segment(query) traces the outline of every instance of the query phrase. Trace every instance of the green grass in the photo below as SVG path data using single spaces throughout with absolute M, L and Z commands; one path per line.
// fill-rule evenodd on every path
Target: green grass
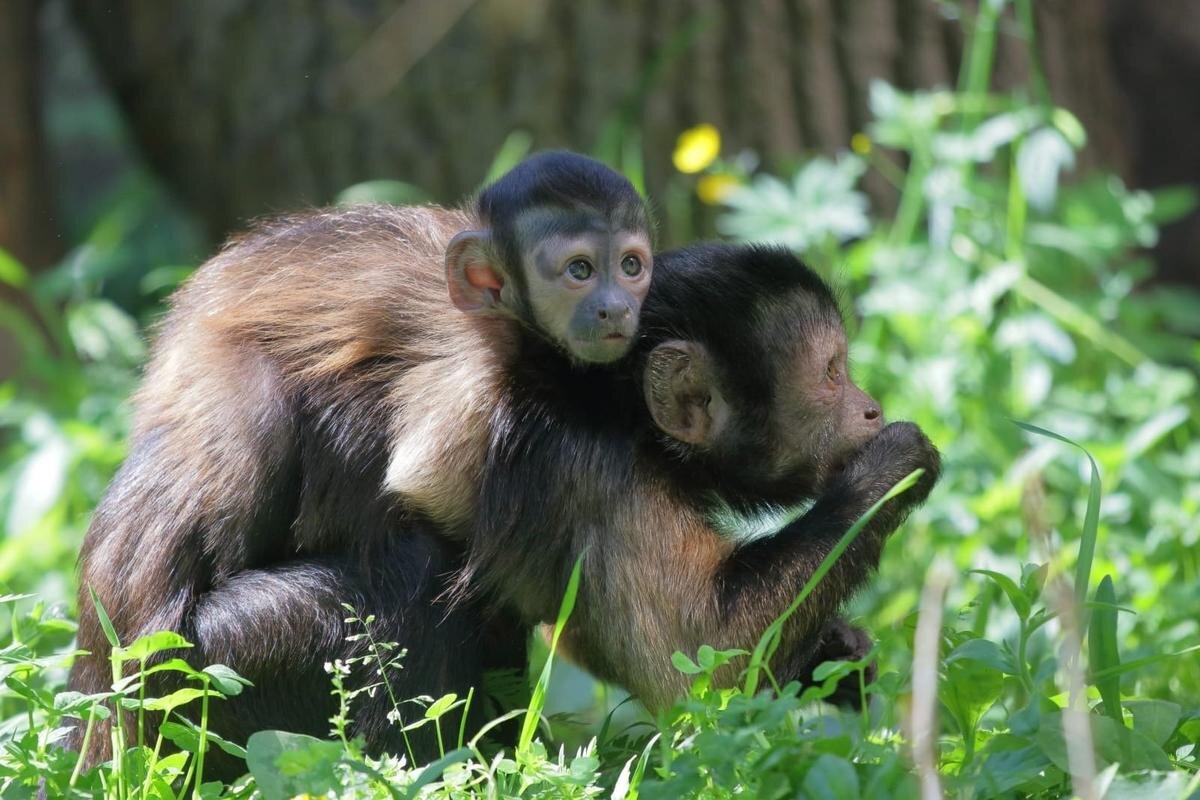
M 331 689 L 340 701 L 328 741 L 279 731 L 257 733 L 243 748 L 208 729 L 205 708 L 242 688 L 224 667 L 167 662 L 186 682 L 170 697 L 146 697 L 145 663 L 155 651 L 179 645 L 173 634 L 156 634 L 115 650 L 113 690 L 93 697 L 64 692 L 65 669 L 73 655 L 72 565 L 91 509 L 125 453 L 126 407 L 145 350 L 140 336 L 166 290 L 186 272 L 164 262 L 143 283 L 147 298 L 136 318 L 106 297 L 104 275 L 124 262 L 154 203 L 150 193 L 133 191 L 101 218 L 62 268 L 35 278 L 0 253 L 0 281 L 29 288 L 48 319 L 48 338 L 15 308 L 0 307 L 0 322 L 22 342 L 25 371 L 0 387 L 0 584 L 10 619 L 0 640 L 0 796 L 30 796 L 42 778 L 53 796 L 128 798 L 344 796 L 351 797 L 871 798 L 919 796 L 922 781 L 953 797 L 1188 797 L 1200 790 L 1200 298 L 1190 290 L 1147 286 L 1152 267 L 1144 253 L 1162 225 L 1192 207 L 1190 192 L 1132 192 L 1111 175 L 1070 172 L 1087 135 L 1070 112 L 1049 105 L 1041 81 L 1001 96 L 988 91 L 996 27 L 987 3 L 971 36 L 958 89 L 905 93 L 880 83 L 871 90 L 872 123 L 839 160 L 809 159 L 791 173 L 740 174 L 737 161 L 717 159 L 703 175 L 677 175 L 668 194 L 686 198 L 713 174 L 738 184 L 724 199 L 719 228 L 731 238 L 782 241 L 797 249 L 849 297 L 856 375 L 893 418 L 915 420 L 944 453 L 944 474 L 927 504 L 889 541 L 878 576 L 851 609 L 877 637 L 878 680 L 862 689 L 869 702 L 863 713 L 840 712 L 820 701 L 864 663 L 824 665 L 814 686 L 778 686 L 764 666 L 777 628 L 768 629 L 735 688 L 714 689 L 713 674 L 735 654 L 706 649 L 675 655 L 675 666 L 693 677 L 690 695 L 656 720 L 612 708 L 604 691 L 569 725 L 549 703 L 552 659 L 539 671 L 530 707 L 509 714 L 522 721 L 519 747 L 495 754 L 445 716 L 475 698 L 436 697 L 410 725 L 436 725 L 443 756 L 429 765 L 367 758 L 348 732 L 357 696 L 346 688 L 346 670 L 379 670 L 382 692 L 401 652 L 371 637 L 367 657 L 332 668 Z M 117 758 L 91 771 L 54 745 L 68 718 L 95 726 L 115 699 L 136 721 L 113 732 Z M 247 758 L 249 774 L 232 786 L 204 782 L 204 754 L 214 746 Z M 895 214 L 875 213 L 859 182 L 872 170 L 899 192 Z M 416 188 L 376 182 L 352 188 L 346 199 L 420 197 Z M 671 157 L 613 144 L 609 156 L 637 173 L 643 160 Z M 521 156 L 529 140 L 516 134 L 497 158 L 497 170 Z M 913 714 L 937 733 L 912 747 Z M 150 714 L 168 720 L 154 741 L 144 738 Z M 374 608 L 352 613 L 369 638 Z M 667 203 L 667 214 L 687 214 L 690 203 Z M 1028 2 L 1016 4 L 1030 40 Z M 557 631 L 574 602 L 573 581 Z M 914 643 L 919 617 L 929 638 Z

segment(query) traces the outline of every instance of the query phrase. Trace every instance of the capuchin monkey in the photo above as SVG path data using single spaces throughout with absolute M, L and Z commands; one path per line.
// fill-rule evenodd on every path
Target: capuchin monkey
M 468 691 L 484 669 L 522 666 L 528 627 L 554 617 L 572 564 L 585 553 L 582 592 L 568 631 L 572 652 L 597 675 L 625 686 L 654 710 L 668 705 L 687 685 L 669 663 L 673 650 L 752 645 L 851 523 L 899 479 L 919 466 L 927 471 L 916 487 L 885 505 L 789 624 L 774 669 L 783 678 L 803 675 L 817 657 L 859 647 L 839 632 L 838 608 L 876 565 L 883 540 L 926 495 L 937 475 L 937 452 L 912 424 L 883 425 L 880 409 L 847 379 L 841 318 L 824 284 L 786 252 L 698 245 L 657 261 L 634 352 L 602 369 L 591 367 L 629 344 L 591 345 L 610 333 L 535 295 L 512 252 L 533 256 L 537 233 L 626 232 L 624 213 L 576 188 L 566 216 L 588 209 L 602 224 L 525 225 L 515 213 L 512 235 L 492 217 L 434 208 L 357 207 L 279 219 L 230 244 L 180 289 L 162 326 L 139 394 L 130 454 L 93 518 L 80 559 L 80 647 L 91 652 L 72 667 L 71 688 L 88 693 L 108 688 L 107 645 L 87 592 L 98 593 L 123 643 L 159 628 L 177 630 L 197 646 L 183 655 L 196 664 L 225 662 L 256 684 L 238 697 L 210 705 L 211 727 L 238 742 L 262 727 L 322 734 L 333 708 L 322 664 L 359 653 L 341 603 L 378 615 L 375 639 L 397 641 L 409 653 L 392 686 L 398 697 Z M 815 498 L 812 509 L 775 536 L 739 546 L 709 520 L 717 504 L 747 512 Z M 371 752 L 406 749 L 378 694 L 353 711 Z M 614 270 L 633 249 L 621 242 L 587 250 L 602 295 L 614 286 L 637 298 Z M 410 734 L 419 761 L 437 753 L 428 727 Z M 95 731 L 87 762 L 105 759 L 109 736 Z M 218 776 L 238 775 L 243 767 L 209 752 Z M 549 265 L 576 254 L 564 245 Z
M 491 418 L 513 362 L 533 351 L 572 374 L 610 365 L 630 350 L 652 270 L 649 215 L 630 182 L 592 158 L 554 151 L 530 158 L 482 192 L 469 213 L 433 207 L 358 207 L 278 219 L 229 244 L 173 296 L 137 398 L 130 454 L 94 515 L 80 558 L 80 646 L 93 653 L 76 661 L 70 683 L 81 691 L 101 691 L 110 683 L 106 641 L 89 597 L 94 589 L 125 643 L 153 630 L 175 629 L 197 644 L 191 661 L 228 663 L 259 684 L 242 700 L 214 706 L 213 727 L 239 739 L 271 723 L 323 734 L 329 713 L 323 662 L 352 655 L 342 602 L 374 614 L 409 652 L 397 688 L 401 698 L 476 687 L 483 668 L 523 668 L 525 638 L 488 633 L 505 612 L 477 613 L 468 601 L 451 608 L 440 598 L 463 557 L 461 538 L 470 527 Z M 435 752 L 436 737 L 428 729 L 409 736 L 423 757 Z M 395 729 L 368 709 L 358 727 L 373 742 L 372 726 Z M 93 735 L 89 762 L 105 756 L 106 734 Z

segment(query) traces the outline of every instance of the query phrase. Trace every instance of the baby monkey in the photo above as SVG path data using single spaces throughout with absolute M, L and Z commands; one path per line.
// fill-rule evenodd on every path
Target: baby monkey
M 509 316 L 553 345 L 576 364 L 590 365 L 614 363 L 630 351 L 642 304 L 650 285 L 652 262 L 650 223 L 645 203 L 628 180 L 596 160 L 570 152 L 548 151 L 529 157 L 479 194 L 474 213 L 482 228 L 458 233 L 446 250 L 446 274 L 449 296 L 455 307 L 469 314 Z

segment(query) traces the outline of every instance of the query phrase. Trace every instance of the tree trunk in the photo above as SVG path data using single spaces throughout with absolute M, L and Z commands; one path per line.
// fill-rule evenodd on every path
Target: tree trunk
M 37 23 L 39 1 L 35 0 L 0 0 L 0 246 L 28 267 L 39 268 L 48 265 L 58 254 L 47 188 L 42 117 L 39 89 L 40 56 Z
M 219 237 L 253 214 L 327 202 L 344 186 L 366 179 L 396 177 L 429 189 L 439 201 L 452 201 L 475 188 L 509 131 L 526 129 L 539 147 L 566 146 L 589 151 L 620 126 L 641 132 L 649 189 L 656 197 L 667 180 L 674 140 L 682 130 L 703 120 L 719 126 L 729 153 L 752 147 L 772 162 L 846 147 L 850 136 L 866 123 L 869 82 L 879 77 L 906 88 L 952 83 L 963 46 L 960 26 L 929 0 L 447 0 L 396 0 L 164 3 L 123 0 L 74 0 L 75 13 L 150 160 Z M 1043 28 L 1042 49 L 1056 96 L 1092 125 L 1096 159 L 1122 165 L 1122 148 L 1101 126 L 1118 116 L 1116 91 L 1089 76 L 1106 59 L 1103 37 L 1095 35 L 1103 0 L 1038 3 Z M 1003 75 L 1022 80 L 1027 69 L 1015 21 L 1006 19 L 1000 30 Z
M 0 0 L 0 247 L 29 269 L 39 269 L 49 265 L 60 255 L 48 195 L 38 74 L 40 65 L 37 0 Z M 37 322 L 39 318 L 29 297 L 21 288 L 0 280 L 0 307 L 11 308 Z M 0 381 L 12 375 L 19 364 L 18 340 L 10 330 L 0 327 Z
M 450 203 L 476 187 L 505 137 L 518 128 L 530 132 L 537 147 L 564 146 L 594 152 L 639 133 L 649 193 L 663 203 L 675 136 L 697 122 L 712 122 L 724 135 L 726 154 L 752 147 L 771 164 L 790 164 L 798 154 L 837 151 L 868 121 L 868 84 L 880 78 L 906 89 L 953 84 L 967 43 L 954 13 L 974 14 L 975 5 L 916 0 L 363 0 L 254 2 L 232 0 L 200 4 L 147 3 L 134 0 L 72 0 L 77 17 L 153 165 L 203 219 L 214 240 L 261 213 L 328 202 L 341 188 L 361 180 L 390 177 L 415 183 Z M 1037 0 L 1035 54 L 1051 98 L 1079 116 L 1090 136 L 1080 169 L 1104 165 L 1138 186 L 1200 181 L 1200 151 L 1190 143 L 1200 125 L 1200 3 L 1190 0 Z M 1200 215 L 1199 211 L 1165 230 L 1158 254 L 1167 278 L 1199 283 Z M 1031 73 L 1023 30 L 1010 3 L 998 27 L 994 89 L 1028 83 Z M 886 209 L 891 190 L 879 180 L 867 187 Z M 706 231 L 664 230 L 668 245 Z
M 1187 183 L 1200 191 L 1200 148 L 1195 144 L 1200 127 L 1200 3 L 1195 0 L 1108 0 L 1108 35 L 1117 81 L 1135 108 L 1126 125 L 1133 176 L 1139 186 L 1156 187 Z M 1191 283 L 1200 287 L 1200 207 L 1182 219 L 1164 228 L 1156 251 L 1164 280 Z

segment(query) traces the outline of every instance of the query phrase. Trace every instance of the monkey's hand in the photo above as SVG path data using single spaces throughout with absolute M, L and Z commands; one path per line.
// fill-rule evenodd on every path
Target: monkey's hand
M 895 422 L 888 425 L 861 448 L 849 462 L 843 475 L 851 487 L 867 495 L 879 497 L 917 468 L 925 470 L 917 482 L 896 499 L 902 507 L 909 508 L 924 501 L 939 477 L 941 464 L 938 451 L 917 425 L 910 422 Z
M 819 649 L 798 677 L 803 685 L 814 683 L 812 675 L 817 666 L 828 661 L 857 661 L 865 657 L 874 643 L 865 629 L 853 625 L 840 616 L 835 618 L 826 631 Z M 840 679 L 834 692 L 826 701 L 835 704 L 860 709 L 862 700 L 859 675 L 856 671 Z M 871 684 L 878 674 L 873 660 L 863 670 L 862 683 Z

